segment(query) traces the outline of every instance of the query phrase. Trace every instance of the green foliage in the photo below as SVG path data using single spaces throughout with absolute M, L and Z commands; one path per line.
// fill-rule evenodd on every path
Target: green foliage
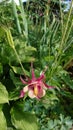
M 51 6 L 49 2 L 49 4 L 45 1 L 36 1 L 36 0 L 31 2 L 31 5 L 28 1 L 26 4 L 26 8 L 25 6 L 24 9 L 20 0 L 20 6 L 16 6 L 13 2 L 14 15 L 12 9 L 12 4 L 8 4 L 6 1 L 0 4 L 0 17 L 1 15 L 0 22 L 0 118 L 1 116 L 0 123 L 0 129 L 4 130 L 8 129 L 15 130 L 35 130 L 55 130 L 70 130 L 73 124 L 73 120 L 70 118 L 73 118 L 73 43 L 73 30 L 72 32 L 73 26 L 72 6 L 71 6 L 70 10 L 67 15 L 63 13 L 61 8 L 60 6 L 60 10 L 59 14 L 61 15 L 59 19 L 54 13 L 52 15 L 51 12 Z M 45 68 L 46 64 L 48 68 L 46 72 L 45 83 L 46 81 L 48 85 L 55 87 L 51 90 L 47 91 L 45 97 L 39 100 L 33 99 L 29 99 L 26 94 L 23 99 L 20 99 L 20 92 L 23 88 L 25 85 L 21 83 L 20 79 L 20 75 L 25 77 L 24 78 L 32 76 L 31 75 L 30 70 L 30 66 L 31 62 L 34 62 L 35 74 L 38 77 L 44 68 Z M 60 1 L 54 0 L 53 0 L 54 4 Z M 18 31 L 18 27 L 19 29 L 19 34 Z M 41 14 L 42 12 L 42 16 L 40 16 Z M 38 129 L 38 125 L 39 123 L 39 127 Z M 35 6 L 35 11 L 34 9 Z
M 5 130 L 7 130 L 7 126 L 5 117 L 2 111 L 0 111 L 0 118 L 1 116 L 0 121 L 0 129 Z
M 6 25 L 10 27 L 12 26 L 13 17 L 12 17 L 11 4 L 6 3 L 8 2 L 3 2 L 1 3 L 0 1 L 0 17 L 1 21 L 0 19 L 0 24 Z M 11 16 L 11 17 L 10 18 L 10 16 Z
M 23 129 L 28 130 L 29 129 L 33 130 L 35 130 L 33 129 L 38 130 L 37 119 L 34 114 L 29 113 L 21 111 L 17 108 L 12 108 L 11 113 L 11 117 L 12 123 L 15 127 L 17 130 L 25 130 Z
M 33 53 L 37 50 L 36 49 L 30 46 L 28 48 L 26 45 L 23 41 L 24 40 L 21 36 L 22 40 L 18 41 L 16 38 L 14 42 L 13 39 L 14 38 L 12 38 L 10 30 L 9 30 L 5 27 L 1 27 L 0 30 L 1 28 L 0 32 L 1 30 L 1 43 L 4 36 L 4 32 L 5 34 L 5 39 L 6 37 L 5 44 L 0 44 L 1 48 L 0 54 L 1 52 L 1 57 L 0 58 L 1 62 L 8 63 L 9 61 L 10 65 L 12 63 L 13 65 L 15 61 L 17 63 L 20 62 L 19 59 L 20 58 L 21 61 L 24 62 L 30 62 L 35 60 L 36 59 L 32 57 Z M 18 52 L 19 58 L 17 60 L 17 54 L 16 50 L 18 50 Z M 4 61 L 3 59 L 4 56 Z M 21 41 L 21 45 L 20 43 Z
M 44 128 L 44 125 L 41 130 L 51 130 L 55 129 L 56 130 L 70 130 L 70 129 L 72 126 L 72 121 L 70 117 L 63 117 L 65 116 L 61 114 L 59 117 L 59 119 L 50 120 L 49 118 L 47 125 L 47 128 Z
M 0 104 L 7 103 L 8 103 L 8 93 L 4 85 L 0 82 Z

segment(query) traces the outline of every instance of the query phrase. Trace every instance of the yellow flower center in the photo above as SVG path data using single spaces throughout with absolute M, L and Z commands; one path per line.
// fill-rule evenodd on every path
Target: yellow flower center
M 38 89 L 36 85 L 34 88 L 34 95 L 37 96 L 38 94 Z

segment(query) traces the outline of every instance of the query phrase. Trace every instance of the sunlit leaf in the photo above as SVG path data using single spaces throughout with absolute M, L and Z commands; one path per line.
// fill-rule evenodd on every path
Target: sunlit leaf
M 5 103 L 9 102 L 8 101 L 8 93 L 5 87 L 1 82 L 0 84 L 0 104 Z
M 15 127 L 17 130 L 19 129 L 20 130 L 38 130 L 37 119 L 34 114 L 23 112 L 16 108 L 13 108 L 11 111 L 11 115 L 12 123 Z
M 3 130 L 7 130 L 7 127 L 6 120 L 2 111 L 0 111 L 0 118 L 1 116 L 0 121 L 0 129 Z

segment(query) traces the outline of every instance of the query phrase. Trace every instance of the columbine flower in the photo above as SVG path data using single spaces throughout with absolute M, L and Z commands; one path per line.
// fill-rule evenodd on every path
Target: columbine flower
M 31 66 L 32 70 L 32 78 L 31 79 L 29 78 L 28 77 L 26 82 L 21 76 L 20 78 L 22 82 L 22 83 L 26 85 L 23 89 L 24 90 L 21 90 L 20 94 L 20 98 L 24 97 L 27 92 L 29 94 L 27 95 L 31 98 L 36 98 L 40 99 L 42 97 L 46 94 L 46 89 L 54 88 L 52 86 L 48 86 L 45 82 L 44 84 L 45 74 L 44 76 L 45 71 L 43 71 L 39 78 L 36 78 L 34 72 L 33 65 Z

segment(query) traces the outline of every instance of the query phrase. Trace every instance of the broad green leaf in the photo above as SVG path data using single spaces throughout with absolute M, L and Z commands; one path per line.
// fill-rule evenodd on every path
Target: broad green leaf
M 7 130 L 7 127 L 6 120 L 2 111 L 0 111 L 0 118 L 1 116 L 0 121 L 0 130 Z
M 5 87 L 1 82 L 0 85 L 0 104 L 4 103 L 8 103 L 8 93 Z
M 19 109 L 15 108 L 14 107 L 11 111 L 11 115 L 12 123 L 15 127 L 17 130 L 38 130 L 37 119 L 34 114 L 29 113 L 20 111 Z

